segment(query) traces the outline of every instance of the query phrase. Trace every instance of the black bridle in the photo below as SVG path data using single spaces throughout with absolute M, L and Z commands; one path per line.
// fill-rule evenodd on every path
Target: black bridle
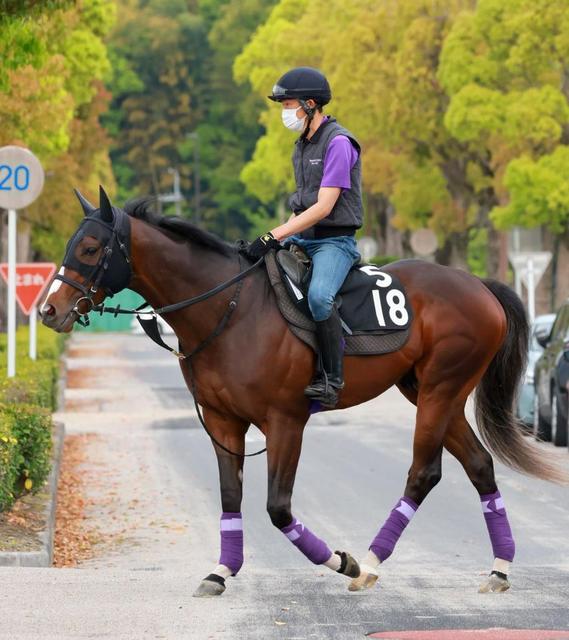
M 83 326 L 89 326 L 88 312 L 97 309 L 93 299 L 101 287 L 105 292 L 106 296 L 111 296 L 127 287 L 132 277 L 132 272 L 130 254 L 130 223 L 128 215 L 121 210 L 114 208 L 112 224 L 92 215 L 85 217 L 77 230 L 68 243 L 62 265 L 74 270 L 84 277 L 84 282 L 76 281 L 60 273 L 56 274 L 53 278 L 63 282 L 80 291 L 83 295 L 76 301 L 71 313 L 75 313 L 77 317 L 77 322 Z M 80 261 L 75 252 L 82 239 L 88 235 L 94 237 L 100 241 L 104 246 L 97 264 L 92 267 Z M 82 312 L 79 307 L 82 303 L 86 303 L 87 309 Z
M 207 347 L 225 328 L 238 304 L 244 278 L 264 262 L 263 257 L 227 281 L 197 296 L 147 312 L 141 311 L 150 305 L 145 303 L 136 309 L 123 309 L 94 304 L 93 296 L 102 288 L 109 297 L 127 287 L 132 277 L 132 270 L 130 252 L 130 217 L 120 209 L 113 207 L 113 219 L 112 224 L 92 215 L 87 215 L 68 243 L 62 266 L 72 268 L 85 278 L 83 284 L 59 273 L 53 277 L 79 290 L 83 295 L 76 302 L 71 312 L 77 316 L 77 321 L 83 326 L 89 326 L 88 312 L 112 313 L 115 317 L 119 314 L 130 314 L 136 316 L 144 331 L 155 343 L 171 352 L 181 360 L 187 360 L 195 408 L 200 422 L 212 441 L 220 448 L 226 452 L 237 457 L 253 457 L 265 452 L 266 448 L 251 454 L 241 454 L 233 452 L 215 439 L 205 423 L 198 404 L 192 358 Z M 189 353 L 184 353 L 181 349 L 175 350 L 162 340 L 157 323 L 157 315 L 176 311 L 196 304 L 216 295 L 234 284 L 238 285 L 223 316 L 211 333 Z M 86 234 L 95 237 L 104 245 L 101 256 L 96 264 L 92 267 L 81 262 L 75 255 L 76 248 Z M 82 312 L 78 307 L 83 302 L 87 303 L 88 309 Z M 151 319 L 145 319 L 140 316 L 149 314 Z M 93 222 L 101 227 L 93 227 Z

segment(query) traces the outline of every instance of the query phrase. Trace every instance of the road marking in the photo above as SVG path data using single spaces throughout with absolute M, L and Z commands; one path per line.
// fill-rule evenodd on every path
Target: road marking
M 461 629 L 456 629 L 401 631 L 380 632 L 368 634 L 368 637 L 386 640 L 569 640 L 569 631 L 532 629 L 515 629 L 492 628 L 475 630 Z

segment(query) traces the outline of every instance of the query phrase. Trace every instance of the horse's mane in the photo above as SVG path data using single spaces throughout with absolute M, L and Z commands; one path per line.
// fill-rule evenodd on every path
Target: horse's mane
M 170 231 L 180 236 L 205 248 L 227 256 L 235 255 L 237 249 L 210 232 L 204 231 L 187 220 L 176 216 L 160 216 L 154 211 L 155 198 L 149 197 L 143 197 L 130 200 L 124 205 L 123 210 L 131 217 L 142 220 L 157 228 Z

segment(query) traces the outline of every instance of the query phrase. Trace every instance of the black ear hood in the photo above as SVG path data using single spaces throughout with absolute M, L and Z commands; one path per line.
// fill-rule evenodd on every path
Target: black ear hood
M 77 190 L 75 192 L 83 208 L 85 216 L 79 227 L 69 241 L 66 248 L 66 252 L 62 263 L 64 267 L 72 269 L 81 275 L 85 280 L 84 284 L 88 287 L 103 288 L 108 295 L 112 295 L 127 287 L 130 282 L 132 275 L 130 259 L 131 245 L 130 218 L 123 210 L 112 206 L 104 189 L 100 186 L 100 209 L 95 209 Z M 103 253 L 97 265 L 89 265 L 82 263 L 76 255 L 77 246 L 87 236 L 92 237 L 98 240 L 103 248 Z
M 100 200 L 99 205 L 100 209 L 101 219 L 108 224 L 112 224 L 114 218 L 113 209 L 110 200 L 102 186 L 100 184 L 99 189 L 99 196 Z
M 97 210 L 77 189 L 74 189 L 74 192 L 80 203 L 83 209 L 85 217 L 91 215 Z

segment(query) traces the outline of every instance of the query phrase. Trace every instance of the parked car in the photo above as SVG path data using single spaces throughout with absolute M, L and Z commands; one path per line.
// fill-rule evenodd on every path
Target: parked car
M 537 361 L 534 373 L 534 384 L 535 390 L 534 403 L 534 434 L 544 440 L 551 440 L 556 446 L 567 446 L 569 438 L 569 396 L 568 392 L 569 382 L 569 298 L 561 307 L 557 313 L 550 335 L 538 337 L 538 342 L 544 347 L 544 351 Z
M 534 371 L 535 365 L 538 359 L 543 352 L 543 348 L 538 341 L 538 337 L 542 336 L 546 337 L 550 335 L 552 326 L 555 319 L 555 314 L 545 314 L 537 317 L 534 322 L 531 328 L 530 339 L 528 349 L 528 360 L 526 369 L 518 397 L 517 408 L 517 417 L 526 425 L 529 432 L 533 432 L 534 416 Z

